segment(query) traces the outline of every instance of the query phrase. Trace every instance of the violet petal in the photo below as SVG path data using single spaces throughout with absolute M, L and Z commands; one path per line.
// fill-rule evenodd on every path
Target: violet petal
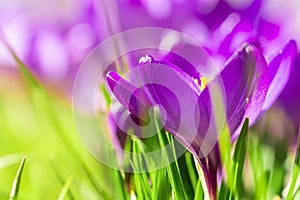
M 269 73 L 269 78 L 270 84 L 266 99 L 262 109 L 265 111 L 268 110 L 278 97 L 284 88 L 288 80 L 293 67 L 294 62 L 297 51 L 296 43 L 293 39 L 286 44 L 284 48 L 279 50 L 276 56 L 270 61 L 268 69 Z

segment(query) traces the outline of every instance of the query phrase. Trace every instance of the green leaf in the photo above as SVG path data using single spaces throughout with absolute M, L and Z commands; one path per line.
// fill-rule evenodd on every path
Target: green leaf
M 51 160 L 51 165 L 55 174 L 57 178 L 61 184 L 65 185 L 66 183 L 64 179 L 59 170 L 59 169 L 55 164 L 53 160 Z M 71 199 L 74 199 L 74 195 L 71 191 L 67 190 L 67 192 L 68 192 Z
M 152 199 L 171 199 L 172 193 L 172 189 L 170 185 L 170 183 L 167 177 L 167 171 L 164 167 L 163 169 L 160 169 L 155 172 L 151 172 L 153 173 L 152 180 L 153 184 L 152 195 Z
M 234 189 L 236 189 L 239 185 L 241 181 L 242 173 L 245 159 L 247 146 L 248 140 L 248 132 L 249 120 L 247 117 L 243 125 L 239 138 L 238 138 L 234 153 L 233 160 L 234 164 L 233 168 L 235 169 L 234 178 Z
M 17 199 L 20 186 L 21 180 L 22 175 L 25 162 L 26 158 L 25 156 L 24 156 L 21 162 L 17 172 L 15 178 L 13 182 L 12 188 L 10 194 L 10 198 L 8 199 L 12 200 L 16 200 Z
M 111 99 L 110 95 L 107 90 L 104 84 L 101 84 L 100 89 L 101 87 L 101 91 L 105 99 L 106 105 L 108 109 L 111 104 Z
M 268 189 L 267 182 L 267 175 L 264 168 L 264 160 L 262 156 L 262 149 L 260 144 L 254 134 L 250 138 L 248 151 L 251 167 L 252 172 L 254 180 L 255 188 L 255 199 L 266 199 L 267 197 L 267 187 Z
M 298 140 L 298 141 L 296 153 L 295 157 L 294 164 L 299 166 L 300 164 L 300 129 L 299 127 Z
M 282 141 L 278 141 L 277 143 L 276 141 L 276 145 L 268 146 L 269 147 L 269 151 L 264 154 L 267 154 L 268 158 L 273 158 L 272 162 L 269 163 L 272 164 L 270 168 L 270 177 L 268 181 L 269 183 L 268 193 L 267 198 L 270 199 L 276 195 L 280 194 L 283 188 L 285 183 L 284 184 L 285 175 L 287 171 L 285 167 L 282 167 L 282 163 L 284 163 L 288 155 L 287 152 L 287 148 L 288 148 L 286 143 Z
M 242 174 L 246 153 L 248 137 L 248 132 L 249 120 L 250 119 L 246 118 L 244 123 L 240 134 L 235 147 L 232 166 L 230 173 L 228 177 L 227 188 L 230 190 L 227 190 L 226 195 L 226 199 L 228 198 L 229 199 L 238 198 L 238 192 L 241 182 Z
M 59 195 L 58 200 L 63 200 L 67 194 L 70 186 L 73 180 L 73 176 L 70 176 L 66 181 Z
M 39 87 L 41 86 L 37 80 L 31 73 L 28 69 L 28 68 L 21 60 L 17 55 L 11 46 L 3 36 L 0 37 L 0 38 L 5 46 L 12 56 L 15 61 L 21 72 L 24 76 L 29 85 L 29 86 L 34 87 Z
M 131 162 L 133 169 L 134 172 L 137 172 L 132 176 L 134 176 L 135 184 L 137 195 L 138 198 L 141 199 L 151 199 L 151 189 L 148 181 L 148 177 L 146 173 L 141 173 L 146 166 L 143 166 L 144 162 L 143 158 L 144 148 L 142 141 L 141 141 L 137 138 L 133 136 L 132 138 L 133 142 L 132 149 L 133 147 L 133 157 Z
M 186 196 L 182 180 L 180 175 L 178 172 L 178 168 L 175 162 L 170 162 L 175 160 L 174 158 L 174 154 L 171 154 L 163 150 L 166 145 L 168 145 L 169 141 L 166 134 L 167 134 L 162 128 L 160 131 L 160 124 L 159 115 L 159 111 L 156 109 L 154 109 L 154 116 L 155 124 L 157 131 L 160 145 L 162 149 L 162 152 L 163 158 L 166 163 L 169 164 L 166 168 L 167 168 L 167 172 L 171 186 L 174 192 L 176 200 L 177 199 L 182 199 L 182 200 L 186 199 Z
M 225 172 L 228 176 L 231 172 L 232 168 L 231 149 L 230 132 L 227 123 L 225 127 L 220 134 L 218 144 L 219 144 L 221 163 L 225 170 Z M 229 183 L 226 184 L 223 179 L 218 195 L 218 199 L 223 199 L 229 189 L 228 187 Z
M 192 185 L 190 176 L 188 168 L 186 164 L 186 161 L 185 154 L 183 154 L 176 160 L 173 162 L 177 163 L 178 167 L 178 174 L 179 174 L 182 181 L 185 193 L 187 199 L 193 199 L 194 195 L 195 195 L 193 185 Z M 196 179 L 196 183 L 197 181 L 197 174 L 194 178 Z
M 231 166 L 232 166 L 231 151 L 231 145 L 230 136 L 229 127 L 226 125 L 222 132 L 220 133 L 219 140 L 218 145 L 219 143 L 220 154 L 222 165 L 223 167 L 224 165 L 225 169 L 226 174 L 230 174 Z
M 202 186 L 201 181 L 199 178 L 197 182 L 197 187 L 196 187 L 194 200 L 203 200 L 204 198 L 204 192 Z
M 196 188 L 197 190 L 198 180 L 198 176 L 194 163 L 193 155 L 191 153 L 187 152 L 185 154 L 186 165 L 187 167 L 187 173 L 188 171 L 190 181 L 195 194 Z
M 299 175 L 300 167 L 300 134 L 298 134 L 298 143 L 295 157 L 294 162 L 294 164 L 292 173 L 292 177 L 289 189 L 288 194 L 286 198 L 288 200 L 292 200 L 293 198 L 293 196 L 295 188 L 296 183 Z

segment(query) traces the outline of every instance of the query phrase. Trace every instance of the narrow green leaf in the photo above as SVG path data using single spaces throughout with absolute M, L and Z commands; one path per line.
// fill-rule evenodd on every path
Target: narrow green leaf
M 267 199 L 270 199 L 276 195 L 280 194 L 283 188 L 284 188 L 285 180 L 284 182 L 286 172 L 287 172 L 286 168 L 282 167 L 282 163 L 284 163 L 288 155 L 287 154 L 287 148 L 288 148 L 286 143 L 282 141 L 276 142 L 276 145 L 270 146 L 269 147 L 270 151 L 267 154 L 267 156 L 273 158 L 273 165 L 270 170 L 270 177 L 268 181 L 269 183 L 269 187 L 268 192 Z
M 196 187 L 194 200 L 203 200 L 204 198 L 204 192 L 202 186 L 201 181 L 199 178 L 197 182 L 197 187 Z
M 288 194 L 286 198 L 287 200 L 291 200 L 293 199 L 293 195 L 296 183 L 299 175 L 300 165 L 300 134 L 298 134 L 298 143 L 295 157 L 294 161 L 294 165 L 293 167 L 291 183 L 289 189 Z M 300 133 L 300 130 L 299 131 Z
M 300 190 L 300 186 L 299 186 L 294 193 L 293 198 L 291 199 L 296 199 L 297 196 L 300 196 L 299 194 Z
M 248 132 L 249 120 L 247 117 L 244 123 L 239 137 L 237 141 L 236 147 L 234 153 L 233 159 L 235 167 L 235 171 L 234 190 L 240 183 L 240 179 L 242 176 L 242 174 L 246 152 L 248 140 Z
M 66 181 L 58 197 L 58 200 L 63 200 L 66 196 L 68 192 L 70 186 L 73 180 L 73 176 L 70 176 Z
M 231 148 L 230 133 L 227 124 L 221 133 L 220 132 L 219 141 L 218 145 L 219 143 L 220 154 L 222 165 L 223 167 L 224 165 L 225 169 L 226 174 L 229 174 L 231 169 L 232 164 L 231 153 Z
M 227 186 L 228 189 L 226 193 L 226 198 L 233 199 L 234 197 L 238 198 L 238 191 L 240 186 L 242 175 L 243 168 L 245 159 L 248 140 L 248 132 L 249 120 L 250 119 L 246 118 L 242 128 L 241 132 L 237 141 L 236 146 L 234 151 L 232 167 L 230 173 L 228 177 Z
M 292 177 L 289 189 L 288 194 L 286 198 L 286 200 L 291 200 L 293 199 L 293 195 L 294 191 L 298 176 L 299 176 L 299 167 L 300 166 L 296 165 L 293 167 L 292 176 Z
M 174 162 L 171 163 L 171 161 L 176 159 L 172 158 L 173 154 L 171 155 L 167 152 L 163 150 L 162 149 L 163 158 L 165 162 L 169 164 L 166 168 L 167 168 L 167 171 L 170 183 L 175 195 L 176 200 L 177 199 L 186 199 L 186 195 L 184 189 L 183 183 L 179 173 L 178 172 L 178 168 Z M 154 109 L 154 116 L 155 124 L 158 134 L 159 141 L 161 148 L 164 148 L 167 144 L 168 146 L 168 139 L 166 133 L 162 128 L 160 131 L 160 127 L 159 112 L 157 109 Z
M 218 193 L 218 197 L 217 199 L 221 200 L 225 199 L 226 195 L 228 194 L 228 190 L 229 190 L 227 185 L 229 184 L 226 184 L 224 180 L 222 180 L 220 189 Z
M 96 191 L 98 195 L 99 195 L 103 198 L 106 199 L 110 199 L 110 195 L 105 191 L 103 187 L 98 185 L 97 180 L 96 182 L 96 177 L 94 176 L 95 172 L 96 171 L 91 172 L 91 170 L 87 167 L 85 163 L 83 163 L 83 168 L 84 174 L 88 181 Z
M 264 161 L 262 157 L 262 150 L 257 138 L 256 138 L 254 134 L 250 138 L 248 151 L 251 167 L 252 172 L 254 180 L 255 188 L 255 199 L 266 199 L 267 197 L 267 180 L 266 175 L 267 177 L 264 167 Z
M 24 76 L 29 85 L 29 86 L 34 87 L 40 87 L 40 85 L 36 78 L 34 77 L 28 69 L 28 68 L 21 60 L 17 55 L 11 46 L 4 37 L 3 35 L 0 35 L 0 41 L 1 39 L 3 43 L 7 49 L 8 50 L 15 61 L 20 70 Z
M 172 195 L 172 188 L 171 188 L 169 180 L 167 176 L 167 171 L 164 167 L 163 169 L 157 170 L 156 172 L 152 172 L 154 173 L 154 178 L 152 178 L 153 183 L 152 190 L 152 199 L 171 199 Z
M 173 135 L 168 133 L 166 133 L 167 138 L 173 154 L 173 158 L 176 158 L 173 163 L 175 164 L 177 169 L 177 174 L 178 172 L 181 181 L 184 188 L 185 196 L 188 199 L 192 199 L 194 196 L 194 191 L 191 183 L 191 179 L 189 177 L 189 173 L 186 164 L 185 156 L 183 155 L 182 154 L 179 158 L 176 152 L 176 147 L 180 148 L 185 149 L 179 142 L 175 140 Z
M 137 194 L 137 197 L 143 199 L 151 199 L 151 189 L 148 181 L 148 177 L 146 173 L 141 173 L 141 171 L 146 171 L 142 169 L 146 167 L 144 166 L 143 165 L 144 161 L 142 156 L 144 152 L 144 148 L 145 148 L 142 143 L 143 142 L 138 139 L 139 138 L 133 137 L 133 146 L 132 144 L 133 150 L 133 158 L 131 163 L 133 168 L 134 172 L 138 172 L 133 175 L 134 177 Z
M 191 182 L 194 192 L 196 191 L 198 183 L 197 184 L 198 180 L 198 176 L 194 163 L 193 155 L 191 153 L 187 152 L 186 151 L 185 156 L 187 169 L 189 176 L 189 178 Z
M 16 200 L 17 199 L 20 186 L 21 180 L 22 175 L 25 162 L 26 158 L 25 156 L 24 156 L 21 162 L 17 172 L 15 178 L 13 182 L 12 188 L 10 194 L 10 198 L 8 199 L 12 200 Z
M 107 90 L 105 85 L 103 84 L 101 84 L 100 89 L 101 87 L 101 91 L 105 99 L 107 108 L 109 108 L 109 107 L 111 104 L 111 99 L 110 95 Z
M 295 157 L 294 164 L 299 166 L 300 164 L 300 128 L 299 126 L 298 140 L 297 148 Z
M 61 174 L 58 168 L 55 164 L 53 160 L 52 159 L 50 163 L 57 178 L 61 184 L 65 185 L 65 179 Z M 68 190 L 69 195 L 71 199 L 74 199 L 74 194 L 70 191 Z
M 176 161 L 178 164 L 178 173 L 179 173 L 182 180 L 183 186 L 184 186 L 184 190 L 186 193 L 187 200 L 188 199 L 193 199 L 194 195 L 195 195 L 195 191 L 191 182 L 191 180 L 192 178 L 190 177 L 189 170 L 187 166 L 185 154 L 181 155 Z M 197 174 L 193 179 L 196 179 L 196 183 L 197 181 L 197 176 L 198 178 Z M 192 170 L 191 168 L 190 170 Z
M 115 188 L 116 187 L 118 191 L 117 194 L 113 194 L 114 197 L 117 196 L 119 200 L 120 196 L 123 200 L 125 200 L 129 199 L 129 194 L 126 192 L 124 184 L 124 180 L 122 174 L 119 170 L 114 170 L 116 178 L 116 184 Z M 121 196 L 120 194 L 121 192 Z M 113 197 L 112 199 L 114 199 Z

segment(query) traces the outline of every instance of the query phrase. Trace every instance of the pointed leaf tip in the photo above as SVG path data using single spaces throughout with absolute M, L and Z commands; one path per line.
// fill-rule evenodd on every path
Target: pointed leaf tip
M 14 179 L 10 195 L 10 200 L 16 200 L 18 195 L 21 179 L 22 173 L 23 173 L 23 169 L 25 164 L 26 156 L 24 156 L 21 162 L 17 172 L 16 175 L 15 179 Z

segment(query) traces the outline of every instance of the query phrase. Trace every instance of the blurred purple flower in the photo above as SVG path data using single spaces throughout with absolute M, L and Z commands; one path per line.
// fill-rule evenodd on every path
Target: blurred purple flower
M 294 133 L 297 134 L 299 130 L 300 118 L 300 78 L 299 80 L 300 74 L 300 54 L 298 53 L 292 70 L 286 86 L 283 91 L 279 98 L 278 102 L 284 109 L 287 112 L 288 116 L 292 121 L 294 125 L 293 130 L 294 128 Z
M 82 0 L 70 1 L 66 0 L 60 1 L 49 1 L 45 0 L 40 2 L 21 1 L 7 2 L 2 2 L 0 9 L 0 30 L 5 39 L 12 47 L 24 63 L 37 75 L 45 81 L 51 81 L 52 84 L 57 84 L 61 88 L 70 90 L 72 86 L 72 81 L 81 63 L 90 50 L 96 46 L 105 36 L 106 29 L 100 26 L 104 17 L 99 14 L 99 9 L 93 0 Z M 0 41 L 0 46 L 0 65 L 6 67 L 15 67 L 15 63 L 12 58 Z

